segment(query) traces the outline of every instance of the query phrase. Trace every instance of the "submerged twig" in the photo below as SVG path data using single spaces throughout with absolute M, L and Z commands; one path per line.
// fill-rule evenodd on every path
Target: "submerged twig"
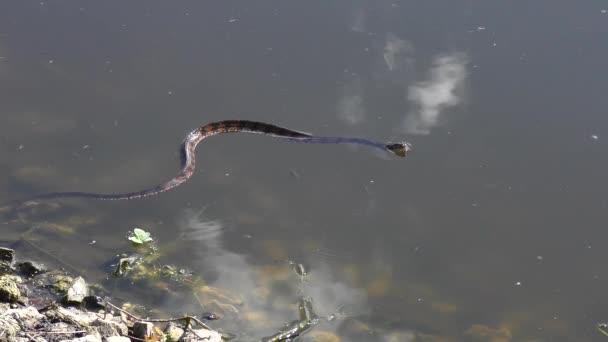
M 269 337 L 263 338 L 261 342 L 275 342 L 290 341 L 305 333 L 319 322 L 319 318 L 314 312 L 312 306 L 312 301 L 310 298 L 300 297 L 298 300 L 298 306 L 299 320 L 293 322 L 275 334 Z

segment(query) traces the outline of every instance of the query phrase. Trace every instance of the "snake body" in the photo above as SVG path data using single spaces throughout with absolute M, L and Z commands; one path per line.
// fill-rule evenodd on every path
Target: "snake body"
M 180 169 L 176 176 L 163 183 L 148 189 L 133 192 L 117 194 L 103 194 L 83 192 L 56 192 L 38 195 L 28 200 L 64 198 L 86 198 L 104 200 L 121 200 L 141 198 L 158 194 L 172 189 L 186 182 L 193 175 L 195 168 L 195 150 L 198 144 L 204 139 L 217 134 L 242 132 L 247 133 L 255 133 L 305 143 L 342 144 L 355 144 L 364 145 L 390 152 L 403 158 L 412 146 L 406 142 L 385 144 L 361 138 L 347 137 L 325 137 L 317 136 L 266 123 L 243 120 L 227 120 L 207 124 L 192 131 L 186 136 L 180 147 Z

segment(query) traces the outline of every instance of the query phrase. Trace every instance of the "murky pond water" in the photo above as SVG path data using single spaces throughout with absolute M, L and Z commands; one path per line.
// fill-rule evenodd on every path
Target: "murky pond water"
M 468 1 L 214 2 L 121 1 L 3 2 L 0 7 L 0 194 L 4 203 L 50 191 L 129 192 L 155 185 L 172 177 L 178 168 L 178 145 L 189 131 L 208 122 L 227 119 L 259 120 L 317 134 L 366 137 L 381 141 L 412 141 L 415 150 L 405 159 L 384 157 L 366 149 L 346 146 L 295 144 L 254 135 L 222 135 L 205 140 L 197 149 L 198 165 L 194 176 L 183 186 L 149 199 L 125 201 L 55 200 L 3 213 L 0 239 L 6 245 L 21 240 L 17 248 L 103 283 L 114 255 L 130 251 L 126 233 L 139 226 L 152 233 L 170 263 L 190 269 L 210 285 L 239 295 L 237 300 L 221 295 L 227 316 L 215 323 L 246 341 L 271 335 L 297 316 L 298 297 L 310 297 L 320 321 L 302 340 L 325 341 L 334 334 L 344 341 L 409 341 L 417 334 L 429 341 L 600 341 L 608 339 L 595 330 L 596 323 L 608 320 L 607 231 L 607 118 L 608 6 L 603 1 L 519 3 Z M 201 312 L 199 301 L 159 294 L 157 290 L 126 287 L 122 294 L 167 312 Z

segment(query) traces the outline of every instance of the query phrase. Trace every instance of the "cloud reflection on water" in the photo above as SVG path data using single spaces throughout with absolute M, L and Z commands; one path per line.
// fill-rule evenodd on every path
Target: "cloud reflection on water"
M 367 112 L 371 110 L 365 106 L 369 96 L 378 96 L 373 94 L 374 89 L 388 89 L 394 87 L 403 89 L 401 94 L 405 93 L 405 98 L 396 99 L 394 104 L 387 103 L 388 106 L 404 106 L 399 112 L 406 112 L 401 119 L 399 130 L 404 133 L 411 134 L 425 135 L 430 133 L 432 129 L 442 123 L 442 119 L 453 109 L 463 102 L 465 84 L 468 74 L 468 57 L 464 52 L 440 53 L 435 55 L 428 69 L 418 73 L 421 63 L 416 63 L 414 44 L 399 37 L 395 33 L 388 32 L 385 36 L 383 44 L 376 52 L 376 62 L 370 66 L 372 79 L 375 84 L 371 86 L 366 83 L 364 76 L 355 73 L 349 74 L 349 78 L 341 88 L 336 107 L 338 119 L 350 125 L 362 124 L 368 117 Z
M 445 115 L 446 110 L 456 106 L 462 102 L 462 95 L 463 87 L 467 74 L 466 66 L 467 62 L 466 54 L 461 53 L 454 53 L 452 54 L 442 55 L 435 57 L 427 79 L 416 83 L 408 87 L 408 93 L 407 98 L 409 102 L 415 109 L 408 114 L 404 121 L 404 127 L 406 132 L 413 134 L 429 134 L 432 128 L 439 124 L 441 115 Z
M 353 125 L 362 123 L 366 117 L 366 113 L 363 100 L 363 90 L 361 82 L 358 77 L 355 77 L 351 80 L 342 88 L 342 96 L 339 100 L 337 106 L 337 115 L 339 119 L 346 123 Z
M 277 275 L 284 275 L 288 271 L 288 277 L 278 276 L 274 279 L 267 279 L 274 274 L 260 271 L 267 265 L 256 265 L 249 261 L 247 255 L 234 252 L 224 247 L 222 241 L 223 225 L 220 221 L 206 219 L 202 211 L 187 210 L 182 217 L 182 223 L 179 225 L 182 239 L 198 245 L 193 251 L 198 255 L 193 256 L 193 260 L 197 260 L 194 266 L 195 273 L 212 274 L 209 285 L 228 290 L 240 295 L 245 303 L 240 313 L 261 312 L 273 323 L 273 327 L 257 327 L 253 323 L 246 328 L 250 334 L 262 336 L 271 334 L 297 316 L 294 305 L 300 295 L 312 298 L 315 312 L 322 318 L 335 314 L 342 308 L 347 307 L 350 313 L 365 314 L 369 311 L 365 289 L 354 288 L 336 278 L 335 265 L 330 265 L 321 258 L 314 258 L 306 262 L 313 265 L 302 282 L 302 277 L 293 270 L 293 266 L 284 260 L 277 260 L 269 266 L 278 271 Z M 324 331 L 336 331 L 340 324 L 339 320 L 329 323 L 324 319 L 320 325 Z M 264 287 L 271 292 L 268 296 L 260 296 Z M 243 328 L 239 323 L 239 328 Z

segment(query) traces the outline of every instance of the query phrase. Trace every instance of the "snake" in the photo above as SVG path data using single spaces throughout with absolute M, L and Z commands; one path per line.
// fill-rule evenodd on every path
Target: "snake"
M 142 198 L 159 194 L 175 188 L 186 182 L 194 173 L 196 164 L 195 155 L 195 149 L 202 140 L 217 134 L 228 133 L 253 133 L 303 143 L 328 144 L 354 144 L 363 145 L 391 153 L 400 157 L 405 157 L 407 152 L 411 151 L 411 144 L 407 142 L 389 143 L 382 143 L 362 138 L 333 136 L 318 136 L 263 122 L 244 120 L 224 120 L 203 125 L 190 132 L 184 139 L 180 146 L 180 170 L 174 177 L 163 183 L 146 189 L 127 193 L 105 194 L 85 192 L 55 192 L 37 195 L 26 201 L 66 198 L 85 198 L 103 200 L 124 200 Z

